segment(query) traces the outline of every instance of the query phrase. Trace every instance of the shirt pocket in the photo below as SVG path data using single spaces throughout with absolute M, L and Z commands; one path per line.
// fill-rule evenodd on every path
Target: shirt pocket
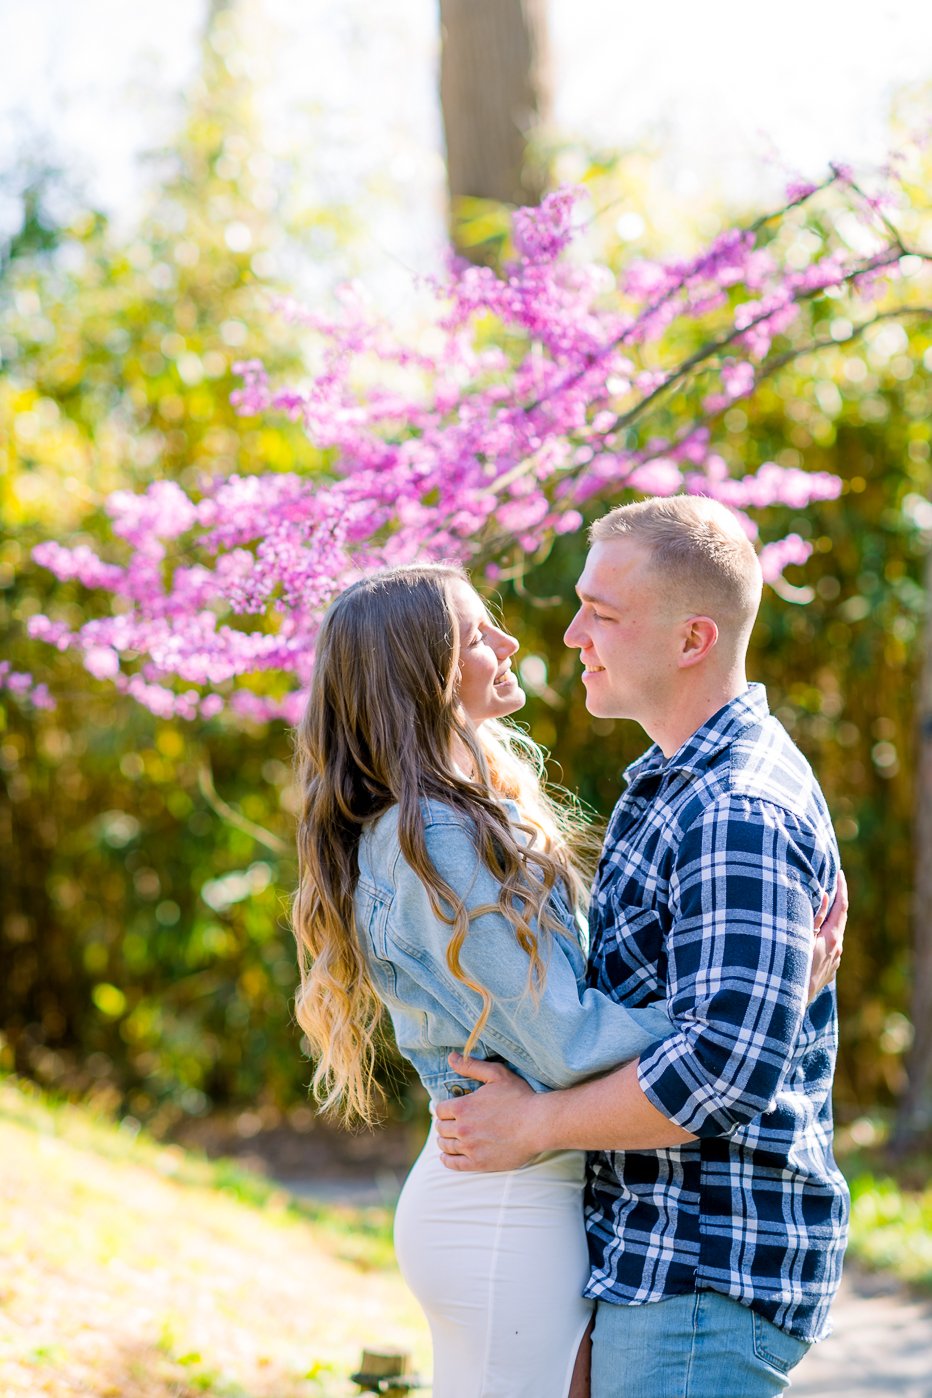
M 632 1007 L 639 1007 L 666 998 L 667 956 L 664 924 L 657 909 L 626 905 L 612 891 L 602 931 L 597 956 L 595 986 L 615 1000 Z

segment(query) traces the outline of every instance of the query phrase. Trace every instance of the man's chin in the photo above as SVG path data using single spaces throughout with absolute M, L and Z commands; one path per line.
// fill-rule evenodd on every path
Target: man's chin
M 605 719 L 613 721 L 624 718 L 631 718 L 630 714 L 619 712 L 619 705 L 607 696 L 600 696 L 587 689 L 585 697 L 586 709 L 593 718 Z

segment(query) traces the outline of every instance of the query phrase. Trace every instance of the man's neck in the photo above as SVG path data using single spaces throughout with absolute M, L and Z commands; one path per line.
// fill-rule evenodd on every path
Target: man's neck
M 748 683 L 743 671 L 730 674 L 722 680 L 709 683 L 684 693 L 668 714 L 663 715 L 661 719 L 644 726 L 648 734 L 668 759 L 722 708 L 747 690 Z

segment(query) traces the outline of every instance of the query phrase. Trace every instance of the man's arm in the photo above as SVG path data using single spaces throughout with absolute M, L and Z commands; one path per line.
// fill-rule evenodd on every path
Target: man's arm
M 652 1149 L 681 1144 L 696 1138 L 669 1120 L 648 1101 L 637 1079 L 638 1062 L 628 1063 L 608 1074 L 564 1090 L 537 1093 L 501 1064 L 451 1055 L 450 1064 L 458 1073 L 476 1078 L 483 1084 L 481 1091 L 437 1104 L 437 1128 L 446 1166 L 457 1171 L 516 1169 L 541 1152 L 556 1149 Z
M 814 900 L 813 873 L 780 812 L 760 812 L 750 821 L 746 806 L 735 815 L 727 802 L 712 808 L 682 843 L 675 882 L 675 922 L 669 945 L 670 1006 L 680 1031 L 641 1059 L 601 1078 L 564 1091 L 536 1096 L 496 1064 L 454 1065 L 486 1084 L 480 1093 L 437 1106 L 438 1128 L 446 1164 L 455 1169 L 512 1169 L 546 1148 L 654 1149 L 681 1144 L 700 1135 L 725 1135 L 766 1108 L 783 1072 L 797 1034 L 808 987 Z M 844 890 L 825 928 L 839 955 L 847 905 Z

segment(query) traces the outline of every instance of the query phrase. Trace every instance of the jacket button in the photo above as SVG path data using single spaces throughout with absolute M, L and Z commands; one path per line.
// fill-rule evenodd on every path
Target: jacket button
M 461 1097 L 468 1094 L 469 1089 L 463 1085 L 458 1083 L 453 1083 L 449 1089 L 449 1096 L 454 1097 Z

